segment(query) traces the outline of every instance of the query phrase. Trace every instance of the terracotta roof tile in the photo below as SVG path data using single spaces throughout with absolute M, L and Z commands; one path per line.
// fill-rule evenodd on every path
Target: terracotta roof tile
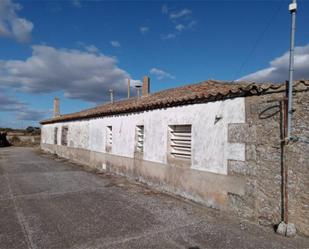
M 106 104 L 89 109 L 74 113 L 63 115 L 59 117 L 46 120 L 39 122 L 42 124 L 54 123 L 59 122 L 76 120 L 125 113 L 141 111 L 188 104 L 199 103 L 244 96 L 268 94 L 268 93 L 285 91 L 286 84 L 258 83 L 239 82 L 235 83 L 221 81 L 209 80 L 196 84 L 188 85 L 161 91 L 149 95 L 138 99 L 137 98 L 133 98 Z M 294 83 L 294 89 L 299 90 L 309 90 L 309 80 L 302 80 Z

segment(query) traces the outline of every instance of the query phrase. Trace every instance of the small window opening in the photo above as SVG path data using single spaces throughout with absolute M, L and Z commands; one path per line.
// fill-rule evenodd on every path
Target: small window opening
M 109 152 L 111 151 L 112 147 L 112 126 L 107 126 L 106 129 L 106 151 Z
M 54 144 L 57 145 L 58 143 L 58 127 L 55 127 L 54 130 Z
M 69 127 L 66 126 L 62 127 L 61 142 L 62 145 L 67 146 L 68 144 L 68 128 Z
M 136 126 L 136 151 L 142 153 L 143 153 L 144 149 L 144 126 L 140 125 Z
M 169 135 L 170 141 L 170 153 L 173 158 L 180 159 L 191 159 L 191 125 L 171 125 L 172 126 L 169 126 L 170 137 Z

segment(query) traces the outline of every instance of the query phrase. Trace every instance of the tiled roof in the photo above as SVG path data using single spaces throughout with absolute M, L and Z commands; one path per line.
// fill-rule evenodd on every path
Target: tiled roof
M 196 84 L 188 85 L 157 92 L 141 98 L 132 98 L 102 105 L 89 109 L 74 113 L 64 115 L 54 118 L 42 121 L 39 123 L 44 124 L 92 118 L 119 114 L 136 112 L 141 111 L 189 104 L 206 102 L 245 96 L 269 94 L 275 92 L 285 92 L 286 84 L 257 83 L 239 82 L 235 83 L 211 80 L 209 80 Z M 309 80 L 302 80 L 294 83 L 294 89 L 299 90 L 309 90 Z

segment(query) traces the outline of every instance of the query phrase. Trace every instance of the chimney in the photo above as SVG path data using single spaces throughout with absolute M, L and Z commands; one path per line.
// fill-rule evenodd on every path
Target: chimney
M 142 91 L 142 95 L 143 97 L 149 95 L 150 91 L 150 78 L 148 76 L 144 76 L 143 80 Z
M 59 102 L 59 98 L 57 97 L 54 98 L 54 102 L 53 117 L 55 118 L 60 116 Z
M 113 105 L 114 102 L 113 93 L 114 92 L 113 89 L 111 89 L 109 90 L 110 96 L 110 101 Z
M 128 100 L 130 97 L 130 79 L 128 79 L 128 90 L 127 88 L 128 94 L 127 92 L 128 96 Z

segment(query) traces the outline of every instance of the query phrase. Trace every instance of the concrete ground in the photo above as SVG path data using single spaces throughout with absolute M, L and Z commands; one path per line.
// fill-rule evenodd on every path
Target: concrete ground
M 205 208 L 191 202 L 152 190 L 144 186 L 129 181 L 124 178 L 105 174 L 100 174 L 86 170 L 82 167 L 51 155 L 41 153 L 33 148 L 10 147 L 0 149 L 0 249 L 20 249 L 24 248 L 39 249 L 64 249 L 135 248 L 182 248 L 187 249 L 222 248 L 299 248 L 309 248 L 309 239 L 301 237 L 289 239 L 275 234 L 272 229 L 259 226 L 234 218 L 229 217 L 221 212 Z

